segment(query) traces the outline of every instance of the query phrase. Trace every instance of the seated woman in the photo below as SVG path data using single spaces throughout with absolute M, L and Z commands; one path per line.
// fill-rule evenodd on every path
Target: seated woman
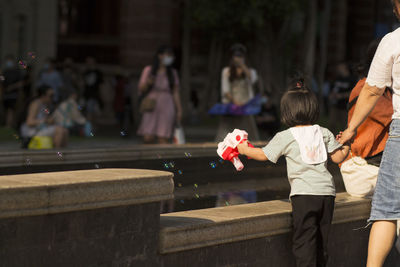
M 388 88 L 379 99 L 375 107 L 360 127 L 358 128 L 357 133 L 351 146 L 351 152 L 345 161 L 341 164 L 340 168 L 346 189 L 349 194 L 360 197 L 370 197 L 373 195 L 376 183 L 382 155 L 389 133 L 389 126 L 392 120 L 393 109 L 392 102 L 392 93 Z M 371 63 L 379 42 L 375 41 L 369 45 L 365 62 L 359 66 L 358 70 L 360 79 L 350 94 L 348 105 L 348 122 L 350 122 L 354 112 L 356 103 L 361 90 L 364 86 Z
M 254 97 L 254 92 L 253 87 L 258 80 L 257 73 L 255 69 L 249 67 L 246 62 L 246 56 L 247 50 L 245 46 L 241 44 L 236 44 L 231 47 L 231 53 L 232 53 L 230 65 L 222 70 L 221 79 L 221 93 L 222 103 L 226 104 L 231 103 L 239 106 L 243 106 Z M 227 134 L 236 128 L 247 131 L 251 139 L 257 141 L 259 140 L 259 135 L 254 116 L 250 115 L 242 115 L 240 116 L 225 116 L 221 117 L 215 140 L 218 141 L 222 141 Z
M 51 104 L 54 96 L 54 92 L 52 88 L 46 85 L 44 85 L 38 88 L 38 94 L 37 98 L 30 103 L 28 109 L 26 121 L 22 124 L 21 129 L 21 136 L 25 138 L 29 138 L 35 136 L 47 136 L 52 138 L 53 142 L 55 148 L 63 147 L 66 146 L 68 134 L 68 130 L 61 126 L 54 125 L 54 119 L 50 116 L 49 107 Z
M 79 109 L 79 106 L 77 102 L 78 98 L 78 95 L 76 91 L 72 91 L 67 99 L 62 102 L 57 108 L 54 112 L 52 116 L 54 119 L 55 124 L 63 127 L 69 130 L 70 133 L 78 135 L 84 134 L 86 136 L 90 136 L 92 130 L 91 124 L 82 114 Z

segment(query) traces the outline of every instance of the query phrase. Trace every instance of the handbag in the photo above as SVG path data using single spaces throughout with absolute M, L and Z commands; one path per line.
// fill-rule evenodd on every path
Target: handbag
M 139 101 L 139 109 L 140 113 L 150 112 L 154 111 L 154 110 L 156 106 L 156 99 L 152 98 L 148 96 L 151 91 L 153 87 L 152 85 L 150 88 L 149 88 L 140 96 Z
M 140 103 L 139 110 L 141 113 L 150 112 L 154 111 L 156 104 L 156 100 L 153 98 L 151 98 L 147 96 L 145 97 L 143 97 Z
M 28 145 L 28 149 L 52 149 L 53 147 L 53 145 L 52 138 L 48 136 L 33 136 Z
M 340 168 L 346 190 L 350 195 L 358 197 L 372 197 L 375 189 L 379 168 L 379 167 L 370 164 L 364 159 L 358 156 L 354 157 L 351 154 L 351 158 L 343 163 Z

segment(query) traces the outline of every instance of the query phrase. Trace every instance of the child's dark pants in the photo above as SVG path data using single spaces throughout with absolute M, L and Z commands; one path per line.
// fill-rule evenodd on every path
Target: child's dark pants
M 307 267 L 326 266 L 328 258 L 328 253 L 327 249 L 329 232 L 333 214 L 335 196 L 303 195 L 296 195 L 291 197 L 293 224 L 293 251 L 296 261 L 297 267 Z

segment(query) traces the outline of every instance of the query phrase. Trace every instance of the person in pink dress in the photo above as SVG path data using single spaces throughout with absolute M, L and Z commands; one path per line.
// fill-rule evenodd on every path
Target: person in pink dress
M 139 83 L 139 94 L 147 94 L 146 97 L 150 97 L 156 101 L 155 108 L 151 111 L 143 112 L 141 122 L 137 134 L 143 136 L 144 143 L 148 144 L 156 141 L 161 144 L 168 143 L 172 136 L 175 124 L 180 124 L 182 116 L 182 110 L 179 91 L 179 78 L 176 70 L 172 68 L 174 57 L 172 49 L 168 46 L 161 46 L 157 51 L 154 60 L 153 65 L 147 66 L 143 69 Z

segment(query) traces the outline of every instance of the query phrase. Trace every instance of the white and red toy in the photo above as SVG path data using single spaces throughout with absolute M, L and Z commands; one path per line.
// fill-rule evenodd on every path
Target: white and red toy
M 232 162 L 237 171 L 241 171 L 244 167 L 243 163 L 240 160 L 238 156 L 239 156 L 239 151 L 238 153 L 237 145 L 245 141 L 247 141 L 248 135 L 247 131 L 236 129 L 235 130 L 227 135 L 223 141 L 218 144 L 218 147 L 217 152 L 220 157 L 225 160 L 228 160 Z M 254 147 L 249 143 L 247 144 L 252 147 Z

